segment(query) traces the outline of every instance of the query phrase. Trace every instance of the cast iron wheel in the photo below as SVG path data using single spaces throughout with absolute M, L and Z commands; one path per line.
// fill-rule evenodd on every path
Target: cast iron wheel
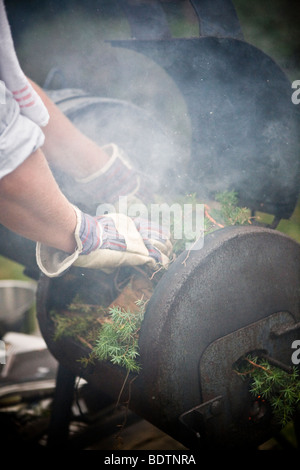
M 222 446 L 253 447 L 267 439 L 271 431 L 271 423 L 262 421 L 254 430 L 239 422 L 245 411 L 245 401 L 248 391 L 239 383 L 232 369 L 233 363 L 250 350 L 263 350 L 286 362 L 291 361 L 291 343 L 297 336 L 297 331 L 272 340 L 270 330 L 276 325 L 294 324 L 300 321 L 300 294 L 299 290 L 300 272 L 300 245 L 286 236 L 274 230 L 255 227 L 232 227 L 217 231 L 205 238 L 204 247 L 200 250 L 182 254 L 163 277 L 150 300 L 140 335 L 141 360 L 143 367 L 140 380 L 143 384 L 144 395 L 143 412 L 150 421 L 157 423 L 166 431 L 182 442 L 193 442 L 191 430 L 180 426 L 180 417 L 195 407 L 222 395 L 225 402 L 225 422 L 221 416 L 214 429 L 209 430 L 208 437 L 210 446 Z M 202 423 L 201 438 L 205 436 L 208 427 Z M 219 344 L 219 356 L 212 348 Z M 224 345 L 225 338 L 229 338 L 229 344 Z

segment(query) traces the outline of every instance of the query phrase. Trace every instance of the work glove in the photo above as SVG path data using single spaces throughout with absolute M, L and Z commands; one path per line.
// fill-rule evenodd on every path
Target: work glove
M 7 18 L 3 0 L 0 0 L 0 79 L 3 80 L 8 90 L 12 93 L 14 98 L 19 104 L 21 114 L 25 115 L 39 126 L 44 126 L 48 123 L 49 117 L 48 111 L 39 96 L 32 87 L 21 68 L 16 54 L 10 28 Z
M 161 228 L 141 219 L 132 219 L 123 214 L 113 213 L 93 217 L 81 211 L 74 206 L 77 217 L 77 223 L 75 234 L 77 245 L 75 252 L 70 255 L 37 242 L 36 251 L 37 263 L 42 272 L 49 277 L 56 277 L 65 273 L 72 265 L 80 267 L 97 269 L 110 273 L 122 266 L 146 266 L 155 269 L 161 266 L 167 268 L 172 251 L 172 245 L 169 239 L 169 234 Z
M 129 202 L 139 202 L 145 204 L 153 200 L 153 196 L 150 190 L 150 185 L 147 181 L 147 176 L 142 174 L 133 167 L 125 153 L 120 147 L 113 143 L 101 147 L 110 157 L 107 163 L 98 171 L 85 178 L 76 178 L 76 186 L 73 185 L 66 189 L 69 194 L 71 190 L 70 198 L 77 204 L 81 203 L 84 204 L 88 203 L 97 204 L 113 204 L 117 211 L 117 204 L 120 197 L 127 196 Z

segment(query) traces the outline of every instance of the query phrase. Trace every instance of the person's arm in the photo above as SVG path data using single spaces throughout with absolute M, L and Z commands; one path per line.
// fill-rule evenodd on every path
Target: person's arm
M 109 155 L 93 141 L 86 136 L 79 130 L 72 123 L 62 112 L 58 107 L 37 84 L 29 79 L 32 86 L 41 98 L 47 109 L 50 117 L 49 122 L 43 129 L 45 136 L 45 142 L 43 146 L 43 150 L 48 162 L 55 167 L 69 174 L 75 178 L 84 178 L 100 170 L 109 161 Z
M 49 122 L 43 129 L 45 140 L 42 148 L 46 158 L 52 168 L 71 176 L 72 180 L 67 179 L 63 181 L 61 188 L 68 198 L 78 204 L 90 205 L 102 203 L 116 204 L 121 196 L 135 197 L 148 203 L 152 197 L 150 193 L 145 175 L 141 178 L 139 172 L 131 165 L 123 151 L 115 143 L 108 143 L 102 147 L 86 136 L 79 130 L 37 84 L 29 79 L 30 83 L 35 91 L 42 100 L 50 116 Z
M 13 171 L 0 180 L 0 223 L 21 235 L 34 241 L 39 241 L 60 250 L 70 253 L 74 251 L 76 245 L 74 235 L 76 223 L 76 215 L 72 205 L 62 193 L 52 175 L 42 150 L 38 149 Z
M 113 192 L 114 198 L 122 193 L 119 182 L 123 181 L 123 192 L 127 193 L 130 188 L 127 183 L 134 187 L 136 191 L 139 187 L 139 177 L 130 168 L 115 145 L 111 156 L 77 130 L 72 124 L 38 86 L 28 80 L 21 69 L 16 55 L 2 0 L 0 0 L 0 71 L 6 87 L 6 98 L 0 109 L 0 223 L 22 236 L 37 242 L 36 255 L 38 264 L 45 275 L 56 276 L 62 274 L 73 264 L 80 266 L 111 270 L 123 265 L 137 265 L 148 264 L 154 267 L 157 262 L 168 263 L 170 246 L 168 240 L 150 240 L 140 233 L 140 226 L 123 214 L 112 214 L 106 217 L 94 217 L 83 212 L 69 201 L 58 186 L 49 167 L 48 162 L 73 176 L 74 180 L 80 180 L 80 184 L 85 187 L 86 180 L 94 182 L 98 193 L 97 200 L 102 200 Z M 87 197 L 92 198 L 90 186 Z M 155 248 L 156 241 L 159 247 Z

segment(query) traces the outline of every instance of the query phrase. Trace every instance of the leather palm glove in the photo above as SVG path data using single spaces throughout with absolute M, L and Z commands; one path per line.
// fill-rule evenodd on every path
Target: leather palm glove
M 77 245 L 75 252 L 70 255 L 66 253 L 39 243 L 36 247 L 36 260 L 41 271 L 49 277 L 56 277 L 65 273 L 72 265 L 87 268 L 97 269 L 110 273 L 122 266 L 139 266 L 146 265 L 155 270 L 159 266 L 168 267 L 172 250 L 172 245 L 169 240 L 167 233 L 159 227 L 154 227 L 141 219 L 134 220 L 123 214 L 113 213 L 96 217 L 88 215 L 74 206 L 77 217 L 77 223 L 75 234 Z
M 147 177 L 134 168 L 122 149 L 113 143 L 101 147 L 110 157 L 107 163 L 98 171 L 82 179 L 76 178 L 76 184 L 67 188 L 67 192 L 70 193 L 70 198 L 78 204 L 85 204 L 86 202 L 96 204 L 115 204 L 116 211 L 119 197 L 127 196 L 129 201 L 147 203 L 153 199 L 153 195 L 149 189 L 151 185 L 147 183 Z

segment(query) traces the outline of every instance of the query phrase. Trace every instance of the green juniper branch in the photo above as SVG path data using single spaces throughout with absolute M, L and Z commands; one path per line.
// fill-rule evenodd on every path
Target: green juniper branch
M 232 191 L 224 191 L 226 192 L 216 194 L 215 200 L 221 204 L 221 208 L 217 212 L 218 216 L 223 222 L 224 226 L 237 225 L 244 225 L 249 224 L 250 217 L 248 208 L 238 206 L 238 196 L 236 192 Z
M 131 372 L 140 372 L 140 366 L 137 360 L 139 355 L 138 348 L 138 333 L 144 316 L 145 304 L 142 300 L 136 302 L 139 307 L 138 312 L 133 313 L 117 307 L 112 307 L 109 309 L 110 321 L 104 324 L 100 332 L 93 351 L 95 357 L 100 360 L 105 360 L 109 359 L 112 363 L 124 367 Z
M 265 359 L 261 359 L 258 357 L 247 356 L 240 364 L 236 371 L 240 376 L 245 378 L 250 377 L 250 393 L 255 397 L 259 396 L 267 400 L 271 407 L 273 415 L 276 421 L 283 427 L 291 421 L 296 408 L 300 403 L 300 385 L 299 374 L 295 366 L 290 373 L 272 365 Z
M 204 220 L 204 236 L 222 227 L 237 225 L 250 225 L 250 210 L 245 207 L 240 207 L 238 204 L 238 194 L 234 191 L 223 191 L 225 192 L 215 194 L 215 200 L 220 204 L 220 208 L 214 208 L 210 210 L 212 218 L 208 217 L 207 211 Z M 188 195 L 178 201 L 180 205 L 190 204 L 193 212 L 195 211 L 196 205 L 202 203 L 197 199 L 197 195 L 194 193 L 189 195 Z M 184 235 L 181 239 L 173 240 L 173 249 L 174 253 L 179 254 L 184 250 L 187 242 L 192 242 L 196 240 L 185 239 Z M 181 221 L 173 220 L 171 226 L 171 235 L 174 231 L 174 226 Z

